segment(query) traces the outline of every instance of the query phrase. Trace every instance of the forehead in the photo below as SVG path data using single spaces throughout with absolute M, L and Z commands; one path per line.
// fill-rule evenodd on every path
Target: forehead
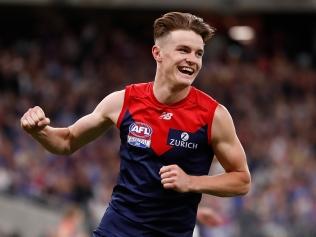
M 172 31 L 162 38 L 163 44 L 167 44 L 171 46 L 185 45 L 186 46 L 193 47 L 199 49 L 203 49 L 204 47 L 204 43 L 202 37 L 198 34 L 193 31 L 189 30 L 174 30 L 176 31 Z

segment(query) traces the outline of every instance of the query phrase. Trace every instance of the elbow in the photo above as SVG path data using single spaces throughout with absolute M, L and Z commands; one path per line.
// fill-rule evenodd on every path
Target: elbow
M 251 177 L 250 172 L 245 172 L 245 173 L 242 178 L 241 180 L 241 184 L 239 195 L 241 195 L 241 196 L 245 195 L 250 191 L 251 187 Z
M 66 149 L 64 149 L 61 153 L 60 155 L 64 155 L 69 156 L 73 154 L 74 152 L 75 151 L 69 148 Z
M 64 137 L 64 141 L 62 147 L 61 145 L 62 149 L 60 151 L 60 155 L 64 155 L 68 156 L 73 154 L 78 148 L 76 148 L 74 140 L 75 140 L 71 132 L 69 126 L 68 128 L 68 132 L 66 136 Z
M 243 185 L 242 189 L 241 187 L 239 194 L 238 192 L 238 195 L 243 196 L 247 194 L 248 194 L 249 190 L 250 192 L 251 183 L 250 182 L 248 183 Z
M 64 149 L 62 149 L 60 154 L 62 155 L 66 155 L 67 156 L 71 155 L 77 150 L 79 149 L 77 148 L 69 141 L 63 148 Z
M 51 149 L 47 148 L 48 151 L 53 154 L 57 155 L 61 155 L 68 156 L 74 153 L 75 152 L 70 149 L 71 148 L 56 149 Z

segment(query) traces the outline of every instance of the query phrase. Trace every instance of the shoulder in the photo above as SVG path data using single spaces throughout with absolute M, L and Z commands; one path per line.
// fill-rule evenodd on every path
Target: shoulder
M 218 105 L 215 112 L 214 116 L 214 120 L 218 121 L 216 122 L 221 122 L 225 123 L 228 122 L 232 122 L 232 118 L 230 113 L 227 108 L 223 105 L 222 104 L 218 104 Z
M 143 83 L 136 83 L 128 85 L 127 87 L 131 87 L 135 89 L 143 89 L 149 86 L 150 86 L 151 82 L 147 82 Z
M 111 117 L 112 114 L 117 114 L 121 109 L 123 105 L 125 94 L 126 89 L 118 91 L 116 91 L 111 93 L 104 98 L 97 106 L 95 110 L 95 112 L 100 113 L 104 116 L 102 117 Z
M 150 82 L 146 83 L 141 83 L 131 84 L 127 86 L 126 87 L 126 96 L 144 97 L 149 93 L 150 93 L 151 88 L 152 84 L 153 83 Z
M 194 90 L 196 97 L 196 103 L 204 108 L 208 110 L 211 108 L 215 109 L 219 103 L 212 97 L 204 92 L 194 87 L 192 87 L 192 90 Z
M 216 140 L 221 138 L 224 136 L 231 134 L 235 134 L 235 129 L 234 125 L 233 120 L 229 112 L 226 107 L 220 104 L 219 103 L 215 111 L 214 116 L 212 127 L 212 140 Z
M 125 92 L 127 90 L 123 89 L 125 90 L 121 90 L 113 92 L 106 96 L 101 102 L 106 103 L 110 103 L 112 104 L 119 103 L 119 102 L 124 100 Z

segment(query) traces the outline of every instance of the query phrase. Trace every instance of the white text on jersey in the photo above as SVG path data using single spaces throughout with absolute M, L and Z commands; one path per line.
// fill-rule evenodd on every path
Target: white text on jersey
M 173 115 L 173 113 L 165 112 L 163 112 L 160 116 L 159 118 L 165 120 L 171 120 Z

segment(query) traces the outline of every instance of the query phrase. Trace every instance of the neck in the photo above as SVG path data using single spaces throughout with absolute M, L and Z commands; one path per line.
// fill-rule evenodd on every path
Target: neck
M 168 83 L 163 83 L 162 81 L 158 80 L 155 79 L 153 86 L 153 92 L 155 97 L 160 103 L 167 104 L 173 104 L 178 102 L 182 100 L 187 97 L 190 91 L 191 86 L 177 86 L 171 85 Z

